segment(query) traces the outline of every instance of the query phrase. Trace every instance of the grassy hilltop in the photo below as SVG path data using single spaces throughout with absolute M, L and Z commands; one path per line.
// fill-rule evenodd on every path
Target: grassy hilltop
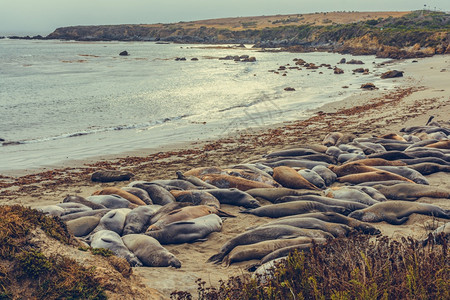
M 231 18 L 169 24 L 80 26 L 58 28 L 45 38 L 86 41 L 112 40 L 129 41 L 166 41 L 184 43 L 245 43 L 264 48 L 277 47 L 283 47 L 295 51 L 332 51 L 356 54 L 375 54 L 381 57 L 401 58 L 427 56 L 437 54 L 450 53 L 450 14 L 432 11 L 417 11 L 413 12 L 340 12 L 253 17 Z

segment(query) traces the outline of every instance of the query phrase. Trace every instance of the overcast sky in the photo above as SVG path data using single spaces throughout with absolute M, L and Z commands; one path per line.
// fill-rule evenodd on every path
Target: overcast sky
M 221 1 L 211 0 L 75 0 L 0 0 L 0 34 L 38 34 L 47 35 L 58 27 L 82 25 L 137 24 L 166 23 L 228 17 L 305 13 L 333 11 L 405 11 L 423 9 L 425 4 L 432 9 L 436 8 L 445 11 L 450 11 L 450 0 L 378 0 L 374 1 L 356 0 L 228 0 Z

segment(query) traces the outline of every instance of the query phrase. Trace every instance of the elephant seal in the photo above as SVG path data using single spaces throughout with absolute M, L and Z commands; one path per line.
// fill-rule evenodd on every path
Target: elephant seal
M 83 197 L 76 195 L 68 195 L 63 199 L 63 203 L 73 202 L 74 203 L 79 203 L 87 206 L 95 210 L 98 209 L 103 209 L 107 208 L 103 205 L 91 202 L 92 201 L 89 201 Z
M 256 259 L 260 259 L 276 250 L 290 246 L 305 244 L 310 244 L 313 239 L 311 238 L 302 236 L 297 238 L 287 239 L 282 239 L 263 241 L 257 243 L 246 245 L 240 245 L 235 247 L 229 254 L 224 257 L 223 262 L 228 266 L 236 262 L 246 261 Z
M 153 180 L 148 183 L 151 183 L 156 184 L 165 187 L 172 187 L 179 188 L 183 190 L 193 190 L 198 188 L 197 186 L 188 181 L 177 179 L 174 179 L 170 180 Z
M 92 210 L 92 209 L 84 205 L 85 209 L 67 209 L 57 205 L 47 205 L 45 206 L 36 207 L 37 210 L 41 211 L 41 212 L 50 216 L 54 216 L 61 217 L 68 214 L 71 214 L 71 212 L 75 213 L 79 212 L 83 212 L 88 210 Z M 77 204 L 79 203 L 75 203 L 73 204 Z
M 411 180 L 416 183 L 418 184 L 429 185 L 429 183 L 427 179 L 420 173 L 419 172 L 408 167 L 402 166 L 377 166 L 375 168 L 393 173 L 404 177 Z
M 193 204 L 194 205 L 207 205 L 212 206 L 216 208 L 220 208 L 220 201 L 215 197 L 209 193 L 202 190 L 190 190 L 178 191 L 172 190 L 171 193 L 176 199 L 177 202 L 189 202 Z
M 280 198 L 275 201 L 276 204 L 297 201 L 309 201 L 321 203 L 327 205 L 337 206 L 341 206 L 345 208 L 349 211 L 359 210 L 360 209 L 365 208 L 369 205 L 367 205 L 354 201 L 349 201 L 340 199 L 336 199 L 327 197 L 311 195 L 304 196 L 286 196 Z
M 369 158 L 382 158 L 388 160 L 394 160 L 407 159 L 411 159 L 415 157 L 411 156 L 403 151 L 398 151 L 392 150 L 394 151 L 388 151 L 381 153 L 377 153 L 369 155 Z
M 361 159 L 356 161 L 354 161 L 367 166 L 404 166 L 407 164 L 400 160 L 388 160 L 381 158 L 364 158 L 366 159 Z
M 450 192 L 449 190 L 431 186 L 416 185 L 414 184 L 401 183 L 390 186 L 380 185 L 374 185 L 373 187 L 390 199 L 397 200 L 401 200 L 414 201 L 422 197 L 441 198 L 450 199 Z
M 203 175 L 212 174 L 226 174 L 226 173 L 222 168 L 214 166 L 210 167 L 201 167 L 192 169 L 183 173 L 183 175 L 188 176 L 192 176 L 199 177 Z
M 222 227 L 222 221 L 220 217 L 215 214 L 210 214 L 205 216 L 187 221 L 174 222 L 166 226 L 160 230 L 146 232 L 145 234 L 155 238 L 162 244 L 171 244 L 190 243 L 202 240 L 211 233 L 214 232 L 220 231 Z
M 184 175 L 181 171 L 177 171 L 176 174 L 178 178 L 178 179 L 190 182 L 196 186 L 201 187 L 208 189 L 216 189 L 217 187 L 208 183 L 205 182 L 199 178 L 194 176 Z
M 344 154 L 340 154 L 337 160 L 338 162 L 342 164 L 353 161 L 361 160 L 366 158 L 366 155 L 362 153 L 342 153 Z
M 62 216 L 60 217 L 62 221 L 66 222 L 72 220 L 83 217 L 90 216 L 99 216 L 100 218 L 110 211 L 112 210 L 110 209 L 97 209 L 95 210 L 85 211 Z
M 143 266 L 142 262 L 126 247 L 121 238 L 117 233 L 112 231 L 106 230 L 100 230 L 92 235 L 90 238 L 91 244 L 90 244 L 92 248 L 103 248 L 111 250 L 116 256 L 122 257 L 126 259 L 132 267 L 138 267 Z
M 273 225 L 269 226 L 259 227 L 249 231 L 244 232 L 229 240 L 220 248 L 219 252 L 208 259 L 208 262 L 221 263 L 225 256 L 236 247 L 240 245 L 247 245 L 269 240 L 284 239 L 300 237 L 300 236 L 314 238 L 334 238 L 331 234 L 318 230 L 299 228 L 287 225 Z
M 122 187 L 121 189 L 126 191 L 138 197 L 147 205 L 152 205 L 153 203 L 148 193 L 148 192 L 143 189 L 135 187 Z
M 331 166 L 327 167 L 339 177 L 343 177 L 343 176 L 361 173 L 364 173 L 377 171 L 377 169 L 373 167 L 365 165 L 361 163 L 357 162 L 350 162 L 352 163 L 347 163 L 340 166 L 329 165 Z
M 247 169 L 241 169 L 234 168 L 230 169 L 224 169 L 227 173 L 227 175 L 234 176 L 239 178 L 243 178 L 249 180 L 253 182 L 257 182 L 267 184 L 271 186 L 272 187 L 278 187 L 280 186 L 277 182 L 273 180 L 272 176 L 261 171 L 257 172 Z M 217 175 L 215 176 L 219 176 L 221 175 Z
M 265 188 L 263 189 L 254 189 L 248 190 L 245 192 L 254 197 L 259 197 L 269 201 L 273 203 L 279 198 L 285 196 L 291 196 L 314 195 L 322 195 L 321 191 L 305 190 L 294 189 L 284 188 Z
M 315 171 L 307 169 L 302 169 L 304 170 L 299 170 L 298 173 L 312 184 L 320 189 L 322 189 L 326 188 L 326 186 L 325 182 L 320 175 L 315 172 Z
M 343 137 L 343 134 L 339 132 L 334 132 L 327 134 L 324 139 L 323 138 L 322 144 L 328 147 L 336 145 L 337 141 L 342 137 Z
M 324 162 L 305 160 L 306 159 L 299 160 L 301 159 L 294 160 L 296 159 L 286 159 L 275 162 L 268 162 L 262 161 L 261 163 L 268 166 L 273 168 L 281 166 L 284 166 L 294 168 L 306 168 L 311 169 L 316 166 L 319 165 L 328 166 L 329 164 Z
M 373 171 L 375 172 L 370 172 L 354 174 L 344 176 L 340 177 L 337 178 L 337 181 L 342 183 L 346 182 L 347 183 L 357 184 L 365 182 L 375 181 L 398 180 L 412 183 L 414 182 L 404 177 L 390 172 L 384 171 Z
M 438 142 L 426 145 L 425 147 L 435 148 L 440 149 L 450 149 L 450 140 L 448 139 L 446 140 L 442 140 Z
M 332 156 L 336 158 L 340 157 L 338 156 L 345 153 L 347 153 L 346 152 L 342 150 L 335 146 L 331 146 L 326 150 L 325 154 Z
M 111 209 L 124 208 L 132 208 L 136 207 L 136 205 L 131 203 L 131 202 L 124 198 L 120 196 L 116 195 L 93 195 L 95 196 L 90 196 L 86 198 L 87 200 L 97 204 L 105 205 L 104 206 Z
M 372 187 L 368 186 L 348 186 L 344 188 L 357 190 L 363 192 L 368 195 L 374 200 L 380 202 L 387 201 L 386 197 L 376 189 Z M 338 189 L 334 189 L 332 190 L 336 190 Z
M 326 186 L 329 186 L 335 182 L 337 178 L 337 175 L 332 171 L 328 168 L 324 166 L 316 166 L 311 170 L 315 172 L 323 179 Z
M 399 141 L 406 142 L 406 140 L 401 136 L 395 133 L 388 133 L 390 134 L 386 134 L 379 136 L 379 138 L 388 139 L 396 140 Z
M 147 192 L 152 200 L 153 204 L 162 205 L 169 204 L 167 203 L 175 202 L 175 199 L 173 195 L 167 190 L 160 186 L 160 185 L 144 181 L 134 181 L 129 184 L 130 187 L 135 187 L 143 189 Z
M 138 197 L 124 190 L 119 189 L 119 188 L 112 187 L 108 187 L 101 190 L 96 191 L 91 195 L 110 195 L 114 194 L 126 199 L 132 203 L 138 205 L 145 205 L 147 204 Z
M 150 205 L 146 206 L 139 206 L 131 211 L 126 216 L 125 222 L 122 235 L 133 234 L 138 234 L 143 232 L 147 229 L 151 219 L 151 217 L 162 207 L 158 205 Z
M 306 252 L 306 251 L 310 252 L 310 250 L 313 246 L 313 243 L 305 243 L 307 244 L 302 244 L 290 246 L 278 249 L 268 254 L 264 257 L 263 257 L 259 263 L 264 264 L 275 259 L 282 257 L 288 257 L 290 253 L 294 252 L 295 251 L 302 252 Z M 319 241 L 318 244 L 323 244 L 324 242 Z
M 67 221 L 66 224 L 68 231 L 76 237 L 82 237 L 87 235 L 91 233 L 97 226 L 98 225 L 101 218 L 100 216 L 84 216 L 86 217 L 81 217 L 76 219 Z
M 253 209 L 248 209 L 240 211 L 240 213 L 246 213 L 251 214 L 262 217 L 266 217 L 277 218 L 286 216 L 302 214 L 310 212 L 315 212 L 319 211 L 326 212 L 331 211 L 340 213 L 344 214 L 348 214 L 349 210 L 341 206 L 332 206 L 319 203 L 312 201 L 294 201 L 291 202 L 276 204 L 269 205 Z
M 152 224 L 156 222 L 163 216 L 175 210 L 188 206 L 192 206 L 192 203 L 184 202 L 172 202 L 160 207 L 152 216 L 150 219 L 149 224 Z
M 450 165 L 448 162 L 440 158 L 434 157 L 419 157 L 421 158 L 407 159 L 401 159 L 401 161 L 402 161 L 408 165 L 414 164 L 425 163 L 432 163 L 439 164 L 445 166 L 446 166 Z
M 302 156 L 307 155 L 316 154 L 319 152 L 310 149 L 304 148 L 294 148 L 290 149 L 283 150 L 277 151 L 275 151 L 264 156 L 266 157 L 270 157 L 289 156 Z
M 302 160 L 320 162 L 331 164 L 333 164 L 337 163 L 337 159 L 334 156 L 322 153 L 316 153 L 318 154 L 313 154 L 301 156 L 285 156 L 275 157 L 270 159 L 270 158 L 265 161 L 269 162 L 273 162 L 271 163 L 288 159 L 289 160 Z
M 408 165 L 408 167 L 417 171 L 423 175 L 429 175 L 438 172 L 450 172 L 450 165 L 442 165 L 434 163 L 418 163 L 420 164 L 416 164 Z
M 325 191 L 325 196 L 328 197 L 336 199 L 351 201 L 357 202 L 366 205 L 372 205 L 377 203 L 379 202 L 371 197 L 371 196 L 364 192 L 358 189 L 353 189 L 349 187 L 338 187 L 336 188 L 330 188 L 326 190 Z
M 331 234 L 335 237 L 344 237 L 348 235 L 353 229 L 350 227 L 344 224 L 328 222 L 318 219 L 314 218 L 302 217 L 300 216 L 296 218 L 295 217 L 289 218 L 278 219 L 270 222 L 264 225 L 259 226 L 261 227 L 275 225 L 288 225 L 300 228 L 311 229 L 317 229 Z
M 274 172 L 273 176 L 274 180 L 281 184 L 284 187 L 298 189 L 303 189 L 320 190 L 319 188 L 312 184 L 292 168 L 284 166 L 274 167 Z
M 242 206 L 246 208 L 256 208 L 261 206 L 258 200 L 253 197 L 247 193 L 234 188 L 229 189 L 212 189 L 202 190 L 209 193 L 219 200 L 220 204 L 226 204 L 238 206 Z
M 382 233 L 376 228 L 371 224 L 352 218 L 348 217 L 338 213 L 332 212 L 316 212 L 314 213 L 310 213 L 299 215 L 290 216 L 279 219 L 281 220 L 295 218 L 293 219 L 302 218 L 313 218 L 321 220 L 327 222 L 343 224 L 363 233 L 372 235 L 376 235 Z
M 239 177 L 229 175 L 221 174 L 209 174 L 200 176 L 200 179 L 219 188 L 236 188 L 242 191 L 245 191 L 249 189 L 256 188 L 272 188 L 273 185 L 268 184 Z
M 122 237 L 122 240 L 127 248 L 142 262 L 144 266 L 149 267 L 166 267 L 171 266 L 177 268 L 181 268 L 181 262 L 171 253 L 166 249 L 155 239 L 149 236 L 141 234 L 129 234 Z
M 205 205 L 197 205 L 195 206 L 189 206 L 174 210 L 167 214 L 162 216 L 159 220 L 148 227 L 147 232 L 150 231 L 159 230 L 163 228 L 169 224 L 176 222 L 185 221 L 191 220 L 197 218 L 211 214 L 216 214 L 222 217 L 236 217 L 221 210 L 211 206 Z
M 365 222 L 378 222 L 385 221 L 391 224 L 398 225 L 402 224 L 408 220 L 409 215 L 415 213 L 432 216 L 440 218 L 450 219 L 450 210 L 445 210 L 435 205 L 413 202 L 393 200 L 394 201 L 381 202 L 364 209 L 353 212 L 348 216 Z
M 122 235 L 123 230 L 125 223 L 127 214 L 132 210 L 125 208 L 121 208 L 123 209 L 116 209 L 112 210 L 103 216 L 100 220 L 98 226 L 91 232 L 94 233 L 101 230 L 108 230 L 113 231 L 120 235 Z
M 272 176 L 273 172 L 273 169 L 267 166 L 257 163 L 244 163 L 246 164 L 241 164 L 235 165 L 231 168 L 246 169 L 248 169 L 263 176 Z
M 106 170 L 102 169 L 93 173 L 91 176 L 91 181 L 96 182 L 105 182 L 122 181 L 126 181 L 131 179 L 134 175 L 133 173 L 124 171 L 112 170 Z

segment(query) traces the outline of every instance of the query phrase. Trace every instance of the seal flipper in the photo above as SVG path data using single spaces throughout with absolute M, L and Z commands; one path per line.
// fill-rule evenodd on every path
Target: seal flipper
M 218 213 L 216 214 L 221 217 L 236 217 L 236 215 L 233 215 L 229 213 L 224 211 L 225 210 L 217 209 Z

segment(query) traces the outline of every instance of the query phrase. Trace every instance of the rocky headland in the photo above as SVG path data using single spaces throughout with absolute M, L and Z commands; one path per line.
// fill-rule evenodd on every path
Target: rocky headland
M 430 11 L 415 11 L 413 12 L 386 12 L 372 13 L 354 12 L 350 13 L 342 12 L 255 17 L 232 18 L 168 24 L 134 25 L 75 26 L 58 28 L 44 39 L 54 39 L 84 41 L 151 41 L 185 43 L 220 44 L 252 44 L 258 48 L 279 48 L 283 50 L 299 52 L 320 51 L 328 51 L 361 55 L 375 55 L 379 57 L 394 58 L 426 57 L 436 54 L 450 54 L 450 14 L 442 12 Z

